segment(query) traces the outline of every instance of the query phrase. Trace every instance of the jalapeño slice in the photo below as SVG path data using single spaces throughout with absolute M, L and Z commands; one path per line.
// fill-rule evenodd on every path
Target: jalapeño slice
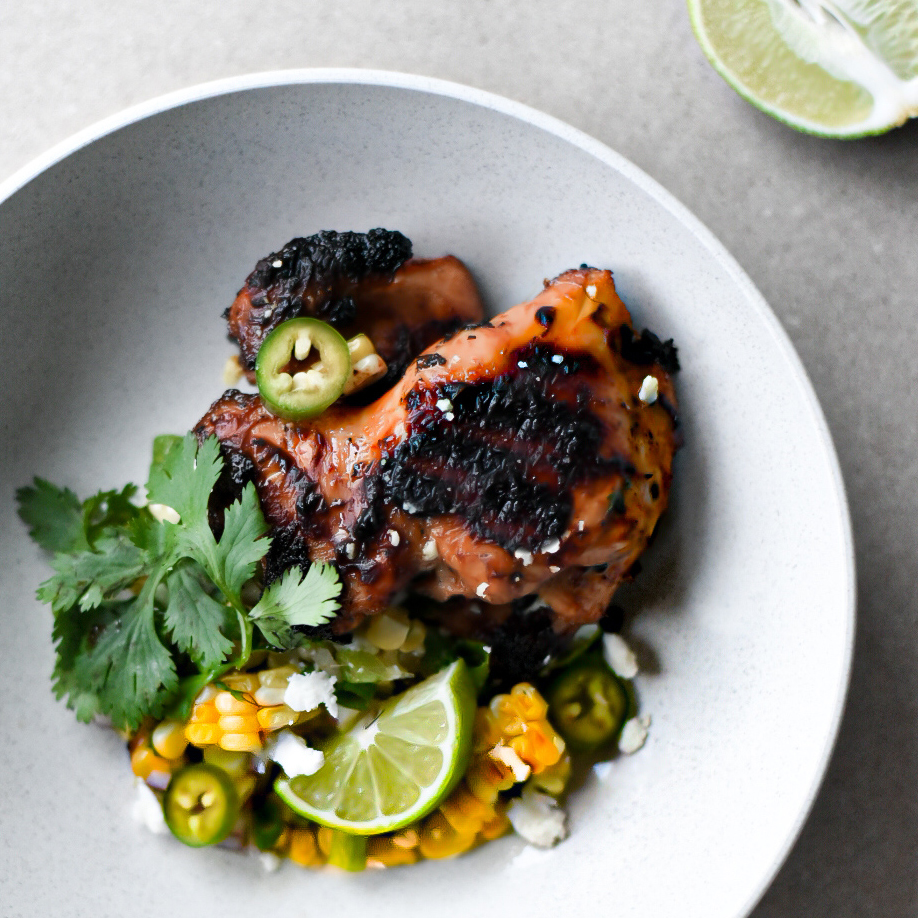
M 346 340 L 329 324 L 313 318 L 303 317 L 289 320 L 278 325 L 264 340 L 256 357 L 256 380 L 262 400 L 273 413 L 285 419 L 296 421 L 319 415 L 340 396 L 351 373 L 351 358 Z
M 228 836 L 235 823 L 240 811 L 240 803 L 237 791 L 230 777 L 221 769 L 206 763 L 187 765 L 173 775 L 166 790 L 163 805 L 166 824 L 175 836 L 186 845 L 200 847 L 220 842 Z
M 603 660 L 596 658 L 582 658 L 560 673 L 548 689 L 549 719 L 573 751 L 589 752 L 597 749 L 617 736 L 623 724 L 628 705 L 625 688 Z

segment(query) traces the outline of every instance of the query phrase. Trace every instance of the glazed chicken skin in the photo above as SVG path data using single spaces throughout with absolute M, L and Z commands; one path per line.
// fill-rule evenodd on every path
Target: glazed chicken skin
M 239 343 L 242 367 L 249 381 L 254 383 L 257 352 L 267 334 L 283 321 L 300 317 L 316 317 L 334 326 L 347 338 L 361 332 L 370 337 L 387 366 L 387 374 L 358 400 L 364 402 L 380 395 L 401 377 L 411 359 L 431 344 L 465 324 L 480 322 L 485 314 L 475 282 L 465 265 L 453 256 L 430 259 L 413 259 L 411 241 L 397 231 L 374 229 L 366 233 L 324 231 L 313 236 L 291 240 L 280 250 L 259 261 L 226 313 L 230 337 Z
M 196 426 L 198 437 L 217 436 L 227 463 L 218 492 L 224 504 L 252 480 L 273 533 L 264 576 L 269 582 L 290 566 L 321 560 L 335 563 L 344 585 L 341 611 L 331 627 L 344 634 L 406 589 L 442 601 L 457 597 L 497 606 L 529 596 L 548 605 L 554 630 L 562 634 L 598 620 L 648 542 L 667 501 L 679 431 L 671 375 L 678 367 L 674 347 L 648 332 L 636 334 L 609 272 L 582 266 L 550 281 L 536 298 L 476 327 L 462 330 L 433 345 L 413 361 L 396 386 L 367 407 L 336 404 L 316 419 L 292 424 L 272 415 L 257 396 L 229 390 Z M 659 393 L 654 400 L 641 388 L 647 375 L 655 378 Z

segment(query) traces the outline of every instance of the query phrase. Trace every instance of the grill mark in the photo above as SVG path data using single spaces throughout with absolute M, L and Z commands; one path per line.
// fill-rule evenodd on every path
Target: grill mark
M 353 535 L 361 543 L 375 537 L 387 518 L 386 505 L 399 506 L 412 516 L 458 515 L 475 536 L 494 542 L 510 552 L 520 548 L 535 552 L 545 542 L 561 538 L 570 524 L 573 485 L 590 478 L 619 474 L 624 480 L 635 471 L 627 459 L 599 455 L 604 438 L 604 425 L 590 410 L 589 376 L 601 372 L 594 358 L 560 353 L 544 345 L 530 344 L 511 355 L 509 371 L 491 381 L 412 389 L 405 398 L 412 435 L 405 441 L 384 450 L 382 459 L 367 471 L 361 505 Z M 453 421 L 448 421 L 436 401 L 449 399 Z M 564 359 L 561 364 L 551 361 L 556 354 Z

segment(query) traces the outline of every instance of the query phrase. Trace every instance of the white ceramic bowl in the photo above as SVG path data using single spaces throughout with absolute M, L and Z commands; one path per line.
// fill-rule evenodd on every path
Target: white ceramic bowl
M 165 915 L 496 915 L 736 918 L 747 913 L 778 869 L 812 803 L 835 737 L 849 672 L 854 618 L 853 556 L 843 488 L 826 426 L 804 372 L 771 312 L 740 269 L 704 228 L 662 189 L 614 152 L 551 118 L 486 93 L 420 78 L 359 71 L 304 71 L 248 77 L 177 93 L 108 120 L 53 151 L 0 188 L 0 278 L 3 384 L 3 615 L 0 619 L 0 804 L 4 845 L 0 881 L 10 914 Z M 622 599 L 638 615 L 634 635 L 651 667 L 639 682 L 642 706 L 654 719 L 644 751 L 596 768 L 570 803 L 571 837 L 554 851 L 536 851 L 509 837 L 451 862 L 352 876 L 287 869 L 267 875 L 257 861 L 225 850 L 196 851 L 145 832 L 129 817 L 132 783 L 124 747 L 111 732 L 81 725 L 50 695 L 50 613 L 32 598 L 48 567 L 14 515 L 12 491 L 38 474 L 87 493 L 144 477 L 151 437 L 191 426 L 221 389 L 220 371 L 230 351 L 220 315 L 257 259 L 298 234 L 378 226 L 401 229 L 421 255 L 456 254 L 468 263 L 495 311 L 532 296 L 545 278 L 582 262 L 612 268 L 638 323 L 678 342 L 683 369 L 678 381 L 686 438 L 670 512 L 638 580 Z

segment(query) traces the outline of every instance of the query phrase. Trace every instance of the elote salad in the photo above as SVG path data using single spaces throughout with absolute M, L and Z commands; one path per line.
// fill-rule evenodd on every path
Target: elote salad
M 672 343 L 635 331 L 607 272 L 584 267 L 560 276 L 532 301 L 485 320 L 465 268 L 455 259 L 414 260 L 402 235 L 378 229 L 366 234 L 324 234 L 294 241 L 259 263 L 227 315 L 241 354 L 231 362 L 258 390 L 225 392 L 191 433 L 156 437 L 144 496 L 134 484 L 84 499 L 39 477 L 17 493 L 21 518 L 51 558 L 53 573 L 37 590 L 54 615 L 54 689 L 81 721 L 104 721 L 123 735 L 138 788 L 137 813 L 147 825 L 193 847 L 220 845 L 252 850 L 271 868 L 287 859 L 304 867 L 382 868 L 453 856 L 512 831 L 533 845 L 551 847 L 568 832 L 562 802 L 575 765 L 641 749 L 650 723 L 636 708 L 637 658 L 621 635 L 623 612 L 610 601 L 617 584 L 631 575 L 665 505 L 678 429 L 670 375 L 678 368 Z

